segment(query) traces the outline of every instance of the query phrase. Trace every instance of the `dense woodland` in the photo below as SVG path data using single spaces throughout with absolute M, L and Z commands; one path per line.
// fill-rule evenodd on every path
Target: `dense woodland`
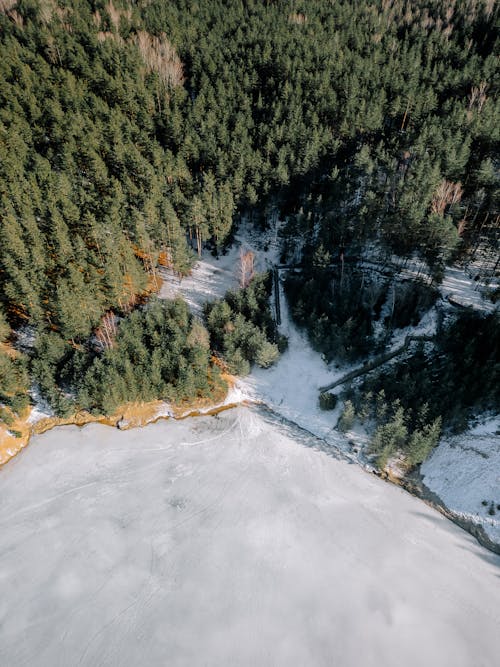
M 466 428 L 471 417 L 483 411 L 498 411 L 500 404 L 500 317 L 498 313 L 485 316 L 466 311 L 449 317 L 433 342 L 419 343 L 416 349 L 393 363 L 367 376 L 344 392 L 346 400 L 339 424 L 342 430 L 349 430 L 356 419 L 370 426 L 375 433 L 370 447 L 382 469 L 390 457 L 402 451 L 408 463 L 415 464 L 422 462 L 437 443 L 443 424 L 451 431 L 459 432 Z
M 229 291 L 223 300 L 205 304 L 205 317 L 213 349 L 221 354 L 230 372 L 236 375 L 247 375 L 253 363 L 263 368 L 269 367 L 278 359 L 280 354 L 286 347 L 286 337 L 278 335 L 276 326 L 269 307 L 269 300 L 271 289 L 271 276 L 267 273 L 254 278 L 246 288 L 235 291 Z
M 438 290 L 433 286 L 417 280 L 402 282 L 386 279 L 368 269 L 350 266 L 340 268 L 329 266 L 321 244 L 311 262 L 301 270 L 289 273 L 285 283 L 285 289 L 291 309 L 291 314 L 296 323 L 307 330 L 312 346 L 324 355 L 326 361 L 354 362 L 371 353 L 382 351 L 394 331 L 418 323 L 422 317 L 434 304 L 438 296 Z M 381 335 L 376 335 L 376 327 Z
M 288 221 L 283 230 L 283 258 L 322 268 L 338 256 L 372 246 L 404 256 L 416 254 L 428 261 L 436 280 L 449 257 L 477 251 L 479 243 L 495 243 L 498 232 L 498 67 L 497 8 L 492 0 L 404 0 L 224 2 L 220 0 L 172 1 L 0 0 L 0 338 L 9 344 L 0 343 L 0 403 L 21 410 L 30 378 L 36 379 L 45 397 L 61 412 L 75 404 L 108 411 L 124 398 L 209 392 L 213 366 L 205 346 L 178 343 L 195 325 L 180 304 L 142 306 L 156 288 L 159 262 L 186 276 L 197 254 L 222 252 L 243 213 L 262 225 L 277 215 Z M 234 369 L 258 358 L 242 340 L 251 337 L 250 322 L 240 342 L 217 337 L 209 318 L 207 323 L 216 349 L 227 354 Z M 327 356 L 350 358 L 362 351 L 372 325 L 365 319 L 355 330 L 355 349 L 345 349 L 328 328 L 321 335 Z M 307 293 L 322 276 L 312 275 L 302 284 L 289 285 L 296 304 L 307 303 Z M 262 366 L 275 355 L 275 332 L 261 322 L 268 347 L 260 340 Z M 122 392 L 117 376 L 133 372 L 136 357 L 145 377 Z M 165 326 L 172 333 L 160 351 L 170 360 L 154 359 L 151 342 Z M 246 329 L 230 297 L 220 314 L 233 327 Z M 22 349 L 15 332 L 28 332 L 34 343 Z M 182 358 L 176 369 L 170 365 L 171 348 Z M 296 309 L 304 324 L 316 317 Z M 195 372 L 205 367 L 206 385 Z M 356 289 L 356 276 L 345 280 Z M 25 351 L 12 355 L 12 344 Z

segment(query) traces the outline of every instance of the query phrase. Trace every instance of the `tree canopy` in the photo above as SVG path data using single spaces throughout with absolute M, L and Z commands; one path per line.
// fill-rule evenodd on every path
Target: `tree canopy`
M 476 245 L 478 235 L 498 227 L 498 40 L 495 28 L 498 8 L 488 0 L 408 0 L 310 1 L 301 5 L 294 0 L 227 2 L 221 0 L 128 2 L 124 0 L 3 0 L 0 7 L 0 303 L 10 328 L 33 327 L 39 337 L 32 364 L 47 367 L 56 353 L 63 357 L 85 347 L 111 311 L 123 319 L 156 285 L 155 268 L 160 260 L 182 276 L 189 273 L 195 252 L 222 251 L 242 213 L 256 210 L 264 220 L 276 208 L 289 219 L 284 235 L 284 257 L 293 257 L 298 248 L 307 258 L 322 248 L 331 255 L 347 245 L 375 240 L 392 252 L 421 255 L 437 272 L 454 251 Z

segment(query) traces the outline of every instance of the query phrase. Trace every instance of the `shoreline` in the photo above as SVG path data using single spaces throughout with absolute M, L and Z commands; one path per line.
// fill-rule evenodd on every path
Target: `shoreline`
M 81 427 L 95 423 L 123 430 L 144 427 L 163 419 L 181 420 L 190 417 L 214 415 L 240 405 L 250 404 L 251 400 L 240 397 L 235 389 L 236 380 L 233 376 L 225 375 L 227 390 L 221 400 L 213 402 L 205 398 L 179 404 L 172 404 L 158 399 L 147 402 L 132 402 L 124 404 L 112 415 L 96 415 L 83 410 L 77 412 L 67 417 L 45 416 L 30 423 L 30 418 L 34 410 L 33 406 L 21 417 L 17 418 L 11 426 L 0 425 L 0 469 L 27 447 L 34 435 L 41 435 L 57 427 L 68 426 L 76 426 Z M 20 433 L 20 437 L 15 436 L 12 431 Z
M 278 426 L 290 428 L 301 433 L 316 444 L 321 443 L 320 450 L 340 461 L 359 466 L 365 473 L 374 475 L 389 484 L 397 486 L 435 510 L 466 532 L 473 536 L 480 545 L 493 553 L 500 555 L 500 544 L 491 539 L 481 524 L 461 514 L 450 509 L 437 494 L 433 492 L 425 485 L 419 472 L 413 472 L 401 477 L 396 476 L 385 470 L 381 471 L 355 457 L 350 455 L 309 430 L 278 413 L 264 403 L 257 404 L 259 412 L 263 413 L 274 423 Z
M 316 446 L 321 442 L 321 450 L 338 460 L 357 465 L 366 473 L 375 475 L 386 482 L 399 487 L 428 505 L 474 537 L 481 546 L 500 556 L 500 544 L 491 539 L 481 524 L 448 508 L 438 495 L 427 488 L 418 472 L 399 477 L 392 475 L 386 471 L 380 471 L 343 451 L 306 428 L 292 421 L 264 403 L 246 398 L 235 389 L 236 379 L 227 376 L 228 390 L 222 402 L 203 405 L 190 404 L 183 406 L 175 406 L 160 400 L 143 403 L 130 403 L 125 405 L 112 416 L 93 415 L 84 411 L 78 412 L 66 418 L 50 417 L 43 418 L 33 423 L 29 423 L 29 413 L 22 421 L 26 430 L 22 437 L 7 436 L 9 440 L 19 444 L 16 448 L 6 447 L 5 439 L 0 441 L 0 469 L 27 447 L 32 437 L 62 426 L 74 426 L 83 427 L 89 424 L 96 423 L 121 430 L 127 430 L 144 427 L 162 420 L 173 419 L 177 421 L 200 416 L 213 416 L 234 408 L 255 406 L 269 420 L 281 428 L 287 428 L 303 435 L 306 446 Z M 207 403 L 205 398 L 201 403 Z

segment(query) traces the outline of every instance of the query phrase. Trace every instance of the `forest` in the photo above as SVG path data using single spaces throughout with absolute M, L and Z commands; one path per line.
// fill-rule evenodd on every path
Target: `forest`
M 357 271 L 342 273 L 342 288 L 328 305 L 320 299 L 331 262 L 358 257 L 372 247 L 385 254 L 424 259 L 437 285 L 447 262 L 481 253 L 498 268 L 498 86 L 498 6 L 491 0 L 266 1 L 108 0 L 0 0 L 0 405 L 0 420 L 23 410 L 29 402 L 28 389 L 34 382 L 58 414 L 78 408 L 109 412 L 123 401 L 208 395 L 220 386 L 218 354 L 232 372 L 247 373 L 251 363 L 269 366 L 284 348 L 268 311 L 266 277 L 206 309 L 204 323 L 194 319 L 182 302 L 158 303 L 159 265 L 186 277 L 199 255 L 224 253 L 243 216 L 263 230 L 273 216 L 287 221 L 282 230 L 282 261 L 300 263 L 306 270 L 289 278 L 286 288 L 296 322 L 310 329 L 311 339 L 327 359 L 352 360 L 372 349 L 370 308 L 360 296 L 354 305 L 349 295 L 360 294 Z M 433 300 L 426 291 L 414 300 L 415 307 Z M 396 316 L 408 319 L 412 304 L 396 309 Z M 464 327 L 460 334 L 474 338 L 474 330 Z

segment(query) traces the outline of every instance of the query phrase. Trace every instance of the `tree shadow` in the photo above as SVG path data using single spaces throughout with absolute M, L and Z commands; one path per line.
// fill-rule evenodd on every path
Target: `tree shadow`
M 462 549 L 471 551 L 490 565 L 498 568 L 499 572 L 496 576 L 500 578 L 500 556 L 487 546 L 488 538 L 482 526 L 449 515 L 439 510 L 439 503 L 430 503 L 400 485 L 400 489 L 418 499 L 432 509 L 434 514 L 429 514 L 416 510 L 413 514 L 445 530 L 456 538 L 460 536 L 462 540 L 466 539 L 467 547 L 461 543 L 457 545 Z M 277 428 L 284 434 L 303 445 L 307 447 L 326 454 L 336 460 L 357 465 L 366 472 L 370 471 L 363 466 L 363 462 L 343 451 L 290 420 L 278 414 L 266 405 L 260 405 L 255 408 L 263 419 Z
M 469 551 L 489 564 L 498 569 L 498 573 L 494 575 L 500 579 L 500 555 L 491 550 L 487 547 L 479 542 L 479 538 L 460 523 L 460 518 L 454 519 L 443 514 L 436 508 L 432 507 L 436 515 L 427 514 L 418 510 L 412 513 L 425 521 L 432 523 L 456 537 L 460 536 L 461 540 L 457 545 L 460 549 Z M 484 531 L 479 525 L 474 524 L 473 528 Z M 467 544 L 463 545 L 464 536 Z
M 284 434 L 303 445 L 307 447 L 326 454 L 336 460 L 351 464 L 355 464 L 363 469 L 363 462 L 355 458 L 347 452 L 343 451 L 334 444 L 329 443 L 324 439 L 274 411 L 266 405 L 261 404 L 255 407 L 261 417 L 268 423 L 276 427 Z

